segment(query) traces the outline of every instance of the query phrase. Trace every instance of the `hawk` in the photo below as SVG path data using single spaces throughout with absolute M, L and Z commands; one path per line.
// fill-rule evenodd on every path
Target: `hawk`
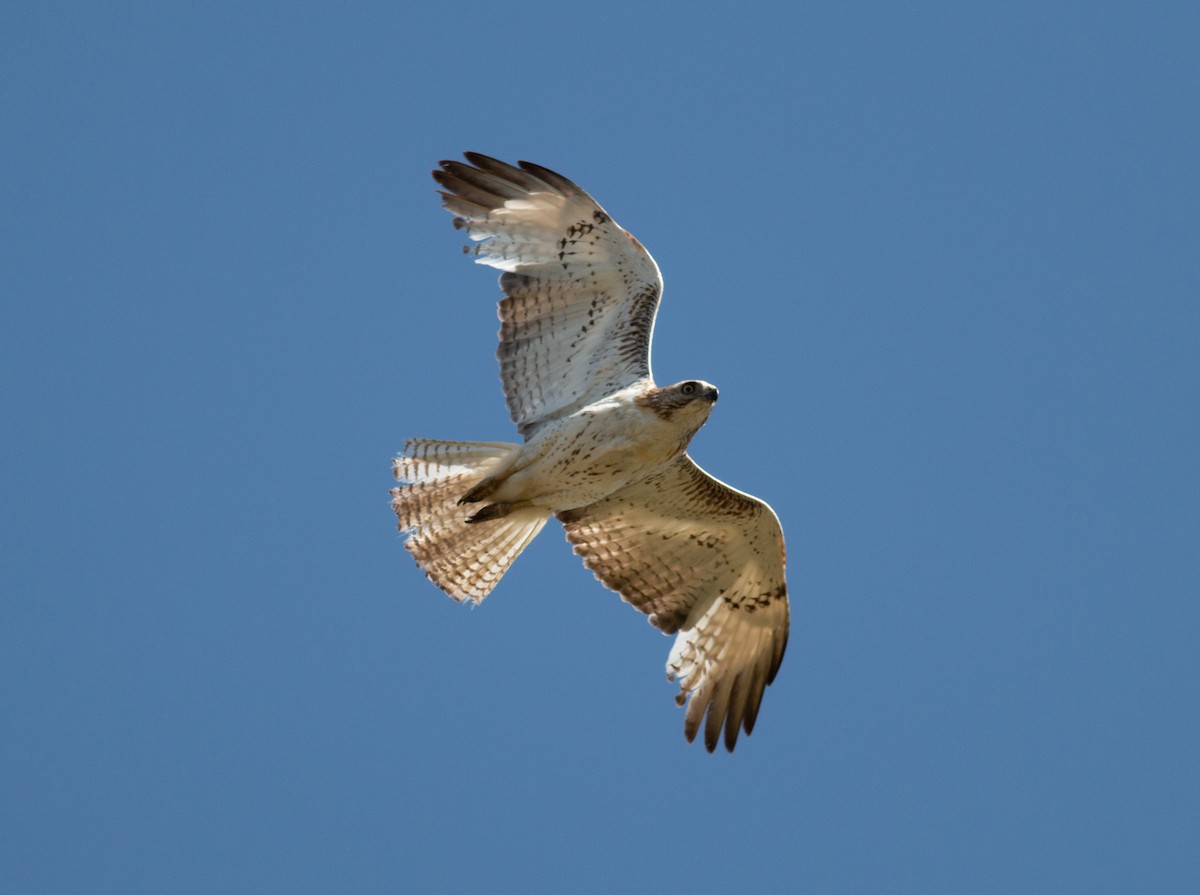
M 406 547 L 432 582 L 456 600 L 481 602 L 552 515 L 558 518 L 583 564 L 664 633 L 677 635 L 666 665 L 668 678 L 681 685 L 675 701 L 686 708 L 684 732 L 692 742 L 703 723 L 705 747 L 712 752 L 721 738 L 731 752 L 741 730 L 752 733 L 765 687 L 774 680 L 784 655 L 789 625 L 784 542 L 779 520 L 767 504 L 708 475 L 686 454 L 690 440 L 707 420 L 719 394 L 715 386 L 697 379 L 659 388 L 651 375 L 649 346 L 663 285 L 657 265 L 645 248 L 578 185 L 551 170 L 525 161 L 511 165 L 478 153 L 465 153 L 468 163 L 444 160 L 433 174 L 446 209 L 471 241 L 474 260 L 502 271 L 498 357 L 507 404 L 524 444 L 411 439 L 393 464 L 399 486 L 390 492 Z

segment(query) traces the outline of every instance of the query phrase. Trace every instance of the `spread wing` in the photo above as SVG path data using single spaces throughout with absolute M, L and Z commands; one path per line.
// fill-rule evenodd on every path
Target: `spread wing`
M 443 188 L 443 203 L 473 242 L 476 261 L 503 270 L 499 283 L 506 296 L 499 304 L 500 344 L 497 352 L 509 410 L 520 432 L 528 439 L 541 423 L 568 415 L 589 403 L 651 376 L 649 354 L 654 320 L 663 285 L 657 266 L 645 249 L 576 184 L 545 168 L 523 161 L 516 167 L 477 153 L 465 153 L 470 164 L 445 160 L 432 176 Z
M 732 752 L 740 729 L 752 732 L 765 687 L 773 681 L 782 661 L 788 637 L 789 614 L 785 578 L 785 552 L 781 526 L 769 505 L 715 480 L 685 455 L 658 473 L 625 488 L 591 506 L 558 514 L 576 551 L 605 586 L 617 591 L 665 633 L 678 633 L 667 663 L 668 678 L 680 681 L 679 705 L 686 703 L 685 734 L 691 742 L 705 717 L 705 746 L 712 752 L 723 728 L 726 748 Z

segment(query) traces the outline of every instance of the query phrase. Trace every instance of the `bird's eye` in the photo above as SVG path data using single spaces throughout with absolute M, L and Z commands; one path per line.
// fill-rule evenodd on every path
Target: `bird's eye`
M 693 381 L 682 383 L 681 390 L 682 394 L 686 396 L 690 396 L 695 394 L 699 385 Z

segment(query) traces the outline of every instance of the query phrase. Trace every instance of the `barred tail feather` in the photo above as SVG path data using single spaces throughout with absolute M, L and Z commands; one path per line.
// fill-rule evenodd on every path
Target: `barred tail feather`
M 492 475 L 503 473 L 516 458 L 521 447 L 509 443 L 453 442 L 418 439 L 407 442 L 404 452 L 394 460 L 394 472 L 402 486 L 392 489 L 392 506 L 398 517 L 399 531 L 408 533 L 405 545 L 429 579 L 454 599 L 480 602 L 495 586 L 514 560 L 543 527 L 549 515 L 545 510 L 522 508 L 497 519 L 469 524 L 465 521 L 478 507 L 463 507 L 457 503 L 465 493 Z

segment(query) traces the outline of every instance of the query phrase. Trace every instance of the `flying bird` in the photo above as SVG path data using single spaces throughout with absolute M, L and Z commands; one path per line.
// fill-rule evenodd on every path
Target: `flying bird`
M 474 245 L 465 249 L 480 263 L 502 270 L 498 359 L 509 410 L 523 444 L 412 439 L 393 463 L 399 486 L 390 492 L 406 547 L 432 582 L 456 600 L 481 602 L 553 515 L 584 564 L 663 633 L 677 635 L 666 665 L 668 678 L 681 686 L 675 701 L 686 708 L 684 730 L 689 743 L 704 725 L 704 744 L 711 753 L 721 738 L 731 752 L 741 730 L 752 733 L 765 687 L 774 680 L 785 652 L 789 623 L 784 542 L 779 519 L 766 503 L 727 485 L 702 470 L 686 453 L 690 440 L 707 420 L 719 394 L 716 387 L 699 379 L 658 387 L 650 371 L 651 336 L 663 286 L 658 266 L 644 247 L 579 186 L 551 170 L 522 160 L 517 167 L 477 153 L 466 153 L 467 162 L 443 161 L 433 175 L 446 208 Z

